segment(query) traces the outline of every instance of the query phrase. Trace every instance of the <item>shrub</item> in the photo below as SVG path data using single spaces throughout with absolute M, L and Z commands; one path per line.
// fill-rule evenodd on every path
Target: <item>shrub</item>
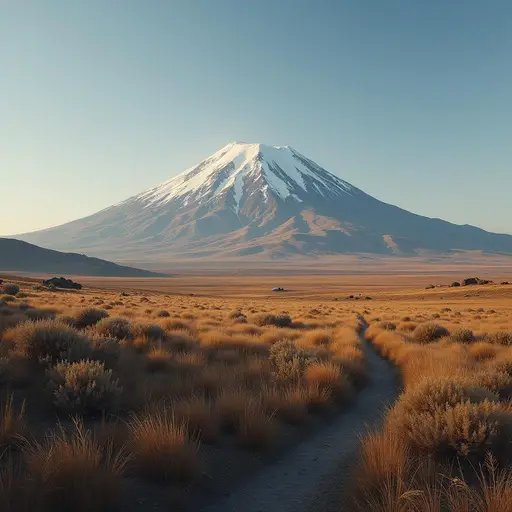
M 200 468 L 197 455 L 198 444 L 188 438 L 186 424 L 176 422 L 174 418 L 165 411 L 149 412 L 142 415 L 133 417 L 129 424 L 129 429 L 131 437 L 131 447 L 133 452 L 136 471 L 142 477 L 151 481 L 162 481 L 166 482 L 180 480 L 188 480 L 196 476 Z
M 28 358 L 33 361 L 46 360 L 52 363 L 64 359 L 72 362 L 88 357 L 91 352 L 91 344 L 89 339 L 72 328 L 60 322 L 53 320 L 43 320 L 25 322 L 5 332 L 4 339 L 12 342 L 16 354 Z
M 133 339 L 132 324 L 127 320 L 123 318 L 113 317 L 115 318 L 105 318 L 96 324 L 95 331 L 102 336 L 107 337 L 111 337 L 119 339 Z
M 454 342 L 463 343 L 471 343 L 475 341 L 475 337 L 473 333 L 470 329 L 458 328 L 451 333 L 450 337 Z
M 270 348 L 269 355 L 269 360 L 273 368 L 275 376 L 279 379 L 286 380 L 296 380 L 302 377 L 307 366 L 316 361 L 314 357 L 303 349 L 298 347 L 295 343 L 289 340 L 283 340 L 276 343 Z
M 492 343 L 509 346 L 512 345 L 512 332 L 496 332 L 492 333 L 488 333 L 485 337 L 485 341 Z
M 26 316 L 31 320 L 35 321 L 42 320 L 47 320 L 55 318 L 55 312 L 51 310 L 45 309 L 33 308 L 29 308 L 25 310 Z
M 152 324 L 140 324 L 134 326 L 133 330 L 133 334 L 136 336 L 145 338 L 152 341 L 156 341 L 161 340 L 165 338 L 166 334 L 164 329 L 158 325 Z
M 377 327 L 381 329 L 393 331 L 396 330 L 396 324 L 395 324 L 391 322 L 379 322 L 377 325 Z
M 444 327 L 434 323 L 424 323 L 417 326 L 413 332 L 413 336 L 416 341 L 420 343 L 430 343 L 436 341 L 441 338 L 445 336 L 449 336 L 449 331 Z
M 162 310 L 157 313 L 158 318 L 159 317 L 163 317 L 162 318 L 171 316 L 169 312 L 165 310 Z
M 290 316 L 286 314 L 275 315 L 273 314 L 260 314 L 256 315 L 252 318 L 252 322 L 259 326 L 268 326 L 272 325 L 278 327 L 288 327 L 292 325 L 292 320 Z
M 167 333 L 166 346 L 178 351 L 189 351 L 198 345 L 197 341 L 189 335 L 188 331 L 183 330 L 179 331 L 171 331 Z
M 4 303 L 11 303 L 16 301 L 16 298 L 12 295 L 2 295 L 0 298 L 0 300 Z
M 98 361 L 83 360 L 76 363 L 60 362 L 47 372 L 51 382 L 49 386 L 53 393 L 54 403 L 57 408 L 74 412 L 87 413 L 99 412 L 114 408 L 122 390 L 117 380 L 112 380 L 112 370 L 105 370 L 104 364 Z
M 113 367 L 119 358 L 120 352 L 120 346 L 119 341 L 115 338 L 97 336 L 91 337 L 91 343 L 93 348 L 91 356 L 91 359 L 97 360 L 103 362 L 107 368 Z
M 466 402 L 439 408 L 432 412 L 411 411 L 402 417 L 397 431 L 415 452 L 440 456 L 455 455 L 471 459 L 475 461 L 481 460 L 492 444 L 496 442 L 499 432 L 499 425 L 492 418 L 493 413 L 499 411 L 500 405 L 485 401 L 478 404 Z
M 463 380 L 457 380 L 446 377 L 433 377 L 429 378 L 425 378 L 414 386 L 409 388 L 400 398 L 395 407 L 399 417 L 410 412 L 434 414 L 440 408 L 452 406 L 462 402 L 468 402 L 479 403 L 485 400 L 493 401 L 497 401 L 497 396 L 490 392 L 470 384 Z
M 2 286 L 2 290 L 5 294 L 14 296 L 20 291 L 20 287 L 17 284 L 13 283 L 4 283 Z
M 305 334 L 302 338 L 305 344 L 309 345 L 320 346 L 324 346 L 328 345 L 331 341 L 332 337 L 332 333 L 328 331 L 324 330 L 320 330 L 312 330 Z
M 228 316 L 228 318 L 233 319 L 246 318 L 246 315 L 240 310 L 239 309 L 232 311 Z
M 146 371 L 150 373 L 165 372 L 169 371 L 171 367 L 171 360 L 172 362 L 171 354 L 167 351 L 163 349 L 159 348 L 153 348 L 147 356 L 146 367 L 145 366 Z
M 74 324 L 76 328 L 82 329 L 96 324 L 105 318 L 109 316 L 107 312 L 103 310 L 99 309 L 91 308 L 87 308 L 80 311 L 75 315 L 74 320 Z
M 78 512 L 88 512 L 92 510 L 106 512 L 117 508 L 121 496 L 122 476 L 129 460 L 123 450 L 116 453 L 110 443 L 102 447 L 87 429 L 76 419 L 73 430 L 69 433 L 61 429 L 48 435 L 43 443 L 35 442 L 25 450 L 26 482 L 23 492 L 28 493 L 33 506 L 32 510 L 52 511 L 61 510 L 72 510 Z

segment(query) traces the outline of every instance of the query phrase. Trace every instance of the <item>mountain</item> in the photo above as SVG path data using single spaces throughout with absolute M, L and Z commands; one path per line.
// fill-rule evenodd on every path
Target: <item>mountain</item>
M 73 253 L 64 253 L 39 247 L 20 240 L 0 238 L 0 271 L 19 271 L 63 275 L 61 274 L 113 277 L 159 277 L 164 275 L 135 268 L 127 267 L 103 260 Z
M 512 236 L 495 234 L 467 225 L 455 225 L 442 220 L 423 217 L 377 200 L 321 167 L 291 147 L 233 142 L 197 165 L 158 186 L 85 218 L 42 231 L 20 235 L 16 238 L 62 250 L 78 250 L 115 259 L 138 261 L 167 258 L 286 257 L 293 255 L 313 255 L 355 253 L 414 255 L 422 251 L 449 252 L 456 250 L 477 250 L 512 253 Z

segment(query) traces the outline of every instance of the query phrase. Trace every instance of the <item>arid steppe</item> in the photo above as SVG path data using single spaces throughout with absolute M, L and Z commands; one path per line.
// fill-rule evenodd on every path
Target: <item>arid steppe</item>
M 41 285 L 39 279 L 4 275 L 3 294 L 0 298 L 0 335 L 2 354 L 2 510 L 91 509 L 156 510 L 172 506 L 197 510 L 219 501 L 222 495 L 251 484 L 251 478 L 263 479 L 263 489 L 273 486 L 264 480 L 274 465 L 310 445 L 310 460 L 323 433 L 330 438 L 329 453 L 339 457 L 343 475 L 333 470 L 318 502 L 326 510 L 346 503 L 359 510 L 434 510 L 431 503 L 481 499 L 478 470 L 483 478 L 501 478 L 500 488 L 491 490 L 507 500 L 512 489 L 506 438 L 512 417 L 509 401 L 512 389 L 512 285 L 500 284 L 448 287 L 466 276 L 443 270 L 432 274 L 298 275 L 188 275 L 159 279 L 81 278 L 83 290 L 61 290 Z M 370 415 L 357 405 L 371 403 L 378 377 L 369 358 L 371 347 L 400 372 L 403 392 L 388 414 L 372 405 Z M 360 450 L 353 444 L 350 451 L 336 440 L 339 435 L 363 437 Z M 507 271 L 484 274 L 498 283 L 506 281 Z M 87 484 L 95 491 L 84 495 L 70 490 Z M 455 478 L 465 484 L 456 488 L 449 484 Z M 402 503 L 405 490 L 415 496 Z M 305 488 L 298 477 L 296 493 Z M 271 292 L 274 286 L 285 288 L 283 292 Z M 364 437 L 371 424 L 375 431 Z M 391 390 L 387 400 L 397 398 Z

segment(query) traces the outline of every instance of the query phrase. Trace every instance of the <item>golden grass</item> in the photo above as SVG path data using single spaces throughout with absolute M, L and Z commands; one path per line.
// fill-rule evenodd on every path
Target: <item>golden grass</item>
M 197 453 L 199 448 L 197 442 L 189 438 L 185 422 L 178 422 L 166 409 L 153 412 L 149 411 L 135 416 L 129 421 L 130 445 L 134 459 L 134 465 L 138 475 L 151 481 L 163 481 L 168 482 L 172 481 L 189 480 L 199 475 L 200 467 Z
M 48 435 L 43 443 L 33 442 L 24 449 L 25 479 L 25 492 L 28 492 L 35 510 L 68 510 L 87 511 L 94 510 L 107 511 L 118 505 L 121 489 L 121 478 L 129 462 L 129 458 L 123 450 L 116 453 L 111 445 L 101 446 L 79 420 L 75 420 L 73 428 L 69 433 L 61 427 Z

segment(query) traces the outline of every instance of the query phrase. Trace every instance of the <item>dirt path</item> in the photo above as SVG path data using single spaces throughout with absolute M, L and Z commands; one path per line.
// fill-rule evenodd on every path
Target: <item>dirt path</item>
M 324 511 L 329 510 L 336 497 L 341 495 L 344 486 L 350 481 L 351 471 L 357 452 L 359 436 L 363 434 L 367 428 L 377 428 L 381 422 L 385 408 L 394 402 L 399 392 L 397 375 L 395 369 L 372 350 L 368 343 L 364 341 L 364 350 L 367 358 L 370 380 L 365 388 L 358 394 L 356 404 L 312 438 L 299 445 L 296 449 L 279 460 L 217 503 L 203 508 L 203 512 L 289 512 Z M 337 511 L 341 510 L 338 501 Z

